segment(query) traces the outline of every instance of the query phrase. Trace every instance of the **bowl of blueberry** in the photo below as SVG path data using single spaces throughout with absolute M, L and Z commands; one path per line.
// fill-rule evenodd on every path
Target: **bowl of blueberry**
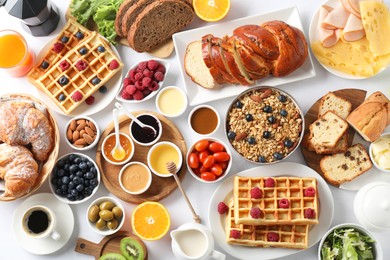
M 79 204 L 89 199 L 96 192 L 100 182 L 100 175 L 98 167 L 92 159 L 86 155 L 79 153 L 71 153 L 64 155 L 58 159 L 51 173 L 49 185 L 51 190 L 56 197 L 59 200 L 69 204 Z
M 225 129 L 225 133 L 233 149 L 243 158 L 251 162 L 261 164 L 270 164 L 282 161 L 296 150 L 303 138 L 304 132 L 304 116 L 302 111 L 293 97 L 284 91 L 273 87 L 266 86 L 264 87 L 255 87 L 247 90 L 238 95 L 232 102 L 229 107 L 226 114 Z

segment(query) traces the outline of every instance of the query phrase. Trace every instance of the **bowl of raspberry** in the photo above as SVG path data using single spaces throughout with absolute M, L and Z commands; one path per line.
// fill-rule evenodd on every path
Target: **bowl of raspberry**
M 153 98 L 161 88 L 170 66 L 168 62 L 161 60 L 157 60 L 153 59 L 140 62 L 132 66 L 128 71 L 126 75 L 123 80 L 121 87 L 116 96 L 116 100 L 126 103 L 138 103 Z

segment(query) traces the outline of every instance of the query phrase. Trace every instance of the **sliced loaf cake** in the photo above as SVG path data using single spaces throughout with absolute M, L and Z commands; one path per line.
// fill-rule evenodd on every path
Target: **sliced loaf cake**
M 348 148 L 348 137 L 347 130 L 344 134 L 336 144 L 335 146 L 331 148 L 325 147 L 313 147 L 313 151 L 314 149 L 317 154 L 333 154 L 346 152 Z
M 339 116 L 345 120 L 352 110 L 352 106 L 351 102 L 344 98 L 338 96 L 332 92 L 329 92 L 329 93 L 322 97 L 320 102 L 319 111 L 319 117 L 324 114 L 328 111 L 331 110 L 337 114 Z

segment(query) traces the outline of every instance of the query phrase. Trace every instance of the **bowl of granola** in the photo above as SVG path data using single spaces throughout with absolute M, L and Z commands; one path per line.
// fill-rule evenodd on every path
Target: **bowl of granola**
M 225 133 L 233 149 L 243 158 L 253 163 L 264 164 L 271 164 L 282 161 L 294 152 L 302 140 L 304 132 L 304 116 L 296 101 L 287 93 L 277 88 L 266 86 L 261 87 L 255 87 L 247 90 L 238 95 L 232 102 L 228 108 L 226 115 L 225 128 Z

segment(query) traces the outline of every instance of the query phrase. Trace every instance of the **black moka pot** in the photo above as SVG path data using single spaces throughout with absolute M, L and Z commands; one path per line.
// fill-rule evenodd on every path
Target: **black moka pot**
M 34 36 L 44 36 L 49 35 L 52 31 L 56 29 L 59 21 L 59 17 L 58 12 L 56 7 L 47 0 L 0 0 L 0 6 L 4 6 L 9 15 L 13 16 L 21 20 L 24 30 L 28 32 Z

